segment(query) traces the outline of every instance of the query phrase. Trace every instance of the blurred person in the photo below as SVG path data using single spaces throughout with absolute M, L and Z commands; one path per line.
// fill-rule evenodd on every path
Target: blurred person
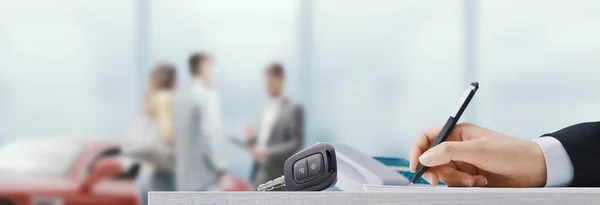
M 451 132 L 446 141 L 432 148 L 428 148 L 440 131 L 441 127 L 429 129 L 421 133 L 412 146 L 410 154 L 410 169 L 414 172 L 419 162 L 431 168 L 422 176 L 434 186 L 441 180 L 449 186 L 472 187 L 558 187 L 566 186 L 579 187 L 600 187 L 600 172 L 598 164 L 600 160 L 600 122 L 588 122 L 569 126 L 553 133 L 545 134 L 533 140 L 525 140 L 512 137 L 471 124 L 464 123 L 458 124 Z
M 251 175 L 251 183 L 255 187 L 270 180 L 283 175 L 283 167 L 285 160 L 300 150 L 302 146 L 303 138 L 303 112 L 302 107 L 284 95 L 285 74 L 283 66 L 278 63 L 271 63 L 265 70 L 264 74 L 265 84 L 265 88 L 269 98 L 263 106 L 258 134 L 253 126 L 246 126 L 245 133 L 255 159 Z
M 224 184 L 226 165 L 226 158 L 223 145 L 221 108 L 219 94 L 212 88 L 214 77 L 214 58 L 208 54 L 203 52 L 191 54 L 188 60 L 189 70 L 192 80 L 190 87 L 177 98 L 174 107 L 174 139 L 175 157 L 177 181 L 176 185 L 178 191 L 196 191 L 221 190 Z
M 147 193 L 150 191 L 171 191 L 175 190 L 174 166 L 171 147 L 172 139 L 172 129 L 171 106 L 173 95 L 176 85 L 176 69 L 172 64 L 162 63 L 155 66 L 151 72 L 144 96 L 140 115 L 134 124 L 134 128 L 131 130 L 130 137 L 137 138 L 137 147 L 127 146 L 123 146 L 123 152 L 126 156 L 130 156 L 143 162 L 142 170 L 138 179 L 140 204 L 147 204 Z

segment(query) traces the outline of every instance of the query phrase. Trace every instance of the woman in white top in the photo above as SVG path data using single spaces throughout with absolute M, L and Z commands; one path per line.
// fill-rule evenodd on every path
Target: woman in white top
M 157 151 L 157 153 L 165 153 L 160 157 L 165 159 L 166 163 L 160 164 L 143 162 L 142 171 L 138 179 L 139 187 L 139 200 L 140 204 L 147 204 L 147 193 L 150 191 L 175 191 L 175 182 L 174 169 L 172 165 L 172 153 L 171 149 L 172 139 L 172 126 L 171 107 L 174 91 L 176 87 L 176 68 L 170 64 L 162 63 L 155 66 L 151 72 L 144 97 L 142 107 L 141 114 L 136 124 L 142 125 L 137 127 L 139 134 L 143 138 L 148 138 L 148 142 L 154 139 L 157 149 L 163 149 L 168 151 Z

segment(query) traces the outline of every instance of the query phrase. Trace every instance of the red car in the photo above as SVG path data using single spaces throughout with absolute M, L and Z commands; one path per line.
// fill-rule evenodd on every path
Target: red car
M 119 153 L 119 146 L 113 141 L 74 139 L 46 138 L 48 139 L 29 139 L 16 141 L 5 144 L 0 148 L 0 205 L 101 205 L 137 205 L 137 189 L 134 180 L 140 165 L 124 168 L 116 157 Z

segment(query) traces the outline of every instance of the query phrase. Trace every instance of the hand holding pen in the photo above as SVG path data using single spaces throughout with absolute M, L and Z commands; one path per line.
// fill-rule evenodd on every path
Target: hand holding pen
M 436 186 L 440 180 L 452 187 L 535 187 L 544 186 L 546 182 L 546 166 L 543 152 L 535 142 L 512 137 L 474 125 L 466 123 L 455 124 L 466 106 L 467 98 L 463 97 L 458 107 L 458 112 L 453 112 L 450 118 L 444 126 L 425 130 L 419 135 L 411 147 L 410 156 L 410 170 L 416 172 L 413 182 L 421 176 L 431 184 Z M 472 93 L 468 89 L 466 93 Z

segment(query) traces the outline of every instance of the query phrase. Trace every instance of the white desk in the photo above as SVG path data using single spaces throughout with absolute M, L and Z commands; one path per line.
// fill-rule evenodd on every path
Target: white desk
M 495 205 L 528 204 L 543 205 L 566 204 L 574 205 L 585 204 L 591 204 L 596 205 L 600 204 L 600 188 L 555 188 L 521 189 L 477 188 L 476 189 L 458 188 L 417 188 L 408 190 L 379 190 L 375 192 L 358 192 L 354 193 L 344 192 L 153 192 L 149 194 L 150 205 L 198 205 L 202 204 L 235 205 L 241 204 L 264 205 L 339 205 L 364 205 L 371 204 L 375 205 L 406 204 L 478 204 Z

